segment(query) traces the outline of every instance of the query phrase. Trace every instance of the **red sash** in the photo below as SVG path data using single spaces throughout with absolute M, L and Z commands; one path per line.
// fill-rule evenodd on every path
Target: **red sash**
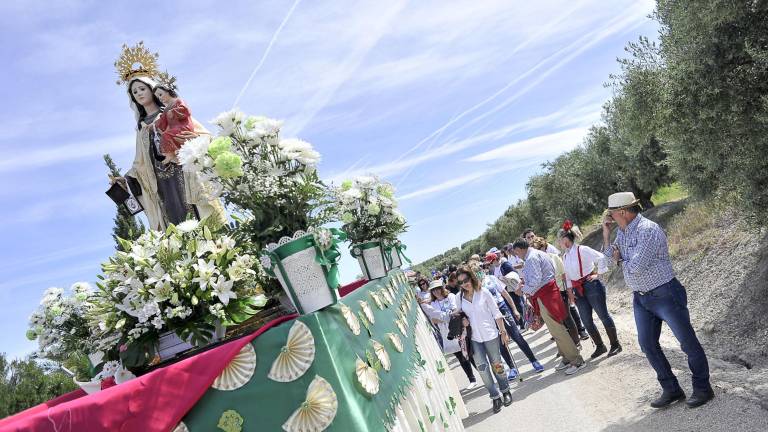
M 584 289 L 583 285 L 587 280 L 588 277 L 595 273 L 593 272 L 586 276 L 583 275 L 582 260 L 580 254 L 579 246 L 577 246 L 577 254 L 579 266 L 580 279 L 576 280 L 571 280 L 572 285 L 574 289 L 578 292 L 579 296 L 584 297 Z
M 531 296 L 534 309 L 536 314 L 540 315 L 540 308 L 538 302 L 540 300 L 546 309 L 549 315 L 554 318 L 557 322 L 561 323 L 566 319 L 567 312 L 558 287 L 554 279 L 543 286 Z

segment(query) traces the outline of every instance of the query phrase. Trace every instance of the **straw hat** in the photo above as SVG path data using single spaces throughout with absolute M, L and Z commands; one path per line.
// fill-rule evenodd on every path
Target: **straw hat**
M 434 289 L 441 288 L 443 287 L 443 281 L 440 279 L 430 281 L 429 288 L 430 291 Z
M 633 206 L 639 203 L 639 200 L 635 198 L 634 194 L 631 192 L 620 192 L 612 194 L 608 198 L 608 210 L 616 210 L 628 208 Z

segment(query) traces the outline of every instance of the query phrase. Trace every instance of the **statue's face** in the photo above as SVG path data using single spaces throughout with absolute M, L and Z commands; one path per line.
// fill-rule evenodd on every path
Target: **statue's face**
M 137 80 L 131 84 L 130 90 L 133 97 L 139 105 L 145 106 L 153 102 L 152 95 L 149 85 Z

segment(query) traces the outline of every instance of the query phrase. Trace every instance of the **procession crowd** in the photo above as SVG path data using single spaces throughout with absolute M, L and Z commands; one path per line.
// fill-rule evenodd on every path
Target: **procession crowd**
M 658 225 L 642 216 L 639 202 L 630 191 L 610 195 L 607 209 L 603 216 L 603 250 L 599 251 L 581 244 L 582 234 L 578 227 L 566 220 L 556 234 L 557 248 L 528 228 L 512 242 L 500 248 L 493 247 L 482 256 L 475 254 L 466 261 L 426 276 L 417 273 L 413 279 L 417 299 L 433 326 L 433 331 L 445 354 L 455 356 L 469 381 L 468 390 L 478 386 L 476 370 L 492 401 L 492 409 L 496 413 L 513 402 L 509 382 L 519 378 L 520 372 L 508 348 L 511 339 L 528 359 L 537 374 L 545 370 L 523 335 L 546 326 L 557 347 L 559 362 L 554 369 L 568 375 L 576 374 L 588 365 L 581 343 L 591 338 L 595 350 L 587 356 L 590 361 L 604 355 L 611 357 L 623 352 L 617 331 L 606 302 L 606 288 L 599 278 L 613 265 L 621 266 L 627 284 L 633 291 L 633 305 L 639 344 L 657 375 L 663 393 L 650 405 L 657 409 L 683 400 L 693 408 L 704 404 L 714 397 L 710 382 L 707 358 L 690 323 L 685 289 L 675 277 L 669 257 L 666 236 Z M 686 354 L 693 379 L 693 393 L 688 399 L 680 386 L 659 344 L 662 322 L 669 326 Z M 606 344 L 593 316 L 598 316 L 607 338 Z M 613 225 L 618 225 L 616 239 L 609 241 Z

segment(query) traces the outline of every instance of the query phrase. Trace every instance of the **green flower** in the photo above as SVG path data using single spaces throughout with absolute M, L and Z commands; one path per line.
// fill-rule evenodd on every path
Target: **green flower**
M 251 130 L 255 127 L 257 123 L 262 121 L 265 117 L 249 116 L 244 123 L 244 127 L 245 129 L 250 131 Z
M 393 199 L 394 195 L 394 191 L 391 185 L 387 184 L 383 184 L 378 186 L 377 190 L 380 195 L 390 199 Z
M 347 212 L 345 213 L 343 213 L 341 217 L 343 223 L 347 224 L 352 222 L 354 221 L 354 217 L 351 213 Z
M 63 313 L 63 309 L 61 306 L 57 305 L 50 308 L 50 311 L 53 316 L 58 316 L 62 314 Z
M 215 160 L 222 154 L 230 151 L 232 143 L 231 137 L 225 136 L 223 137 L 219 137 L 213 140 L 209 145 L 208 150 L 208 154 Z
M 372 203 L 368 205 L 367 210 L 369 214 L 374 215 L 374 216 L 379 214 L 381 210 L 381 208 L 379 204 L 376 203 Z
M 237 155 L 231 152 L 226 151 L 219 155 L 215 159 L 215 166 L 214 168 L 217 175 L 223 178 L 231 178 L 238 177 L 243 175 L 242 166 L 242 159 Z
M 37 338 L 37 333 L 32 329 L 30 329 L 26 331 L 26 336 L 28 340 L 33 341 Z
M 344 191 L 351 189 L 353 182 L 350 180 L 345 180 L 341 185 L 341 190 Z
M 226 410 L 221 416 L 218 422 L 217 427 L 221 429 L 226 432 L 241 432 L 244 421 L 242 417 L 239 413 L 234 410 Z

